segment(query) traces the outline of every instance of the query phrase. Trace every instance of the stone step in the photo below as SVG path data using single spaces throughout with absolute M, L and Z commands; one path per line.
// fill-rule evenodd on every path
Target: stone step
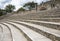
M 28 20 L 34 20 L 43 21 L 54 22 L 60 22 L 60 18 L 31 18 Z
M 19 40 L 24 41 L 28 41 L 24 36 L 20 30 L 20 29 L 17 28 L 12 25 L 5 23 L 3 23 L 3 24 L 8 26 L 11 30 L 12 35 L 13 37 L 13 41 L 21 41 Z
M 4 23 L 1 24 L 7 25 L 10 29 L 11 28 L 12 33 L 14 41 L 15 40 L 16 41 L 20 40 L 18 41 L 32 41 L 21 29 L 14 25 L 9 23 L 4 22 Z M 13 29 L 13 28 L 14 28 L 15 29 Z M 14 30 L 14 33 L 13 31 Z M 15 37 L 15 35 L 16 35 L 16 36 Z M 18 35 L 18 36 L 17 37 L 17 35 Z
M 25 22 L 32 23 L 44 26 L 46 26 L 46 27 L 55 29 L 60 30 L 60 23 L 56 22 L 50 22 L 44 21 L 32 20 L 25 20 Z
M 17 23 L 9 22 L 8 23 L 16 26 L 24 32 L 32 41 L 53 41 L 48 38 L 32 30 L 27 27 L 24 26 Z
M 12 37 L 11 30 L 10 28 L 4 25 L 0 24 L 0 25 L 3 29 L 2 38 L 1 36 L 1 41 L 13 41 Z M 9 36 L 9 37 L 8 38 L 8 36 Z
M 2 41 L 3 35 L 3 29 L 0 25 L 0 41 Z
M 58 41 L 56 40 L 60 41 L 60 30 L 53 29 L 49 28 L 39 25 L 30 23 L 18 21 L 10 21 L 12 22 L 20 24 L 27 26 L 32 29 L 35 31 L 36 31 L 41 34 L 41 33 L 47 37 L 55 41 Z M 10 23 L 10 22 L 9 21 L 9 23 Z M 30 26 L 31 27 L 29 27 L 29 26 Z

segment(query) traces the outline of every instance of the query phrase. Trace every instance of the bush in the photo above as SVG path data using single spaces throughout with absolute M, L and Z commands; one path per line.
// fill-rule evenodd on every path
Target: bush
M 0 10 L 0 16 L 7 14 L 5 10 L 1 9 Z
M 17 12 L 21 11 L 25 11 L 26 10 L 22 7 L 18 9 Z
M 10 13 L 14 11 L 15 7 L 16 6 L 10 4 L 5 7 L 6 12 Z

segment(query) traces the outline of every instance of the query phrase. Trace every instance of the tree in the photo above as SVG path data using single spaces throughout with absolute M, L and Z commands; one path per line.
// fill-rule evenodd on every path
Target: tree
M 25 11 L 25 10 L 22 6 L 20 9 L 19 8 L 17 12 L 21 11 Z
M 33 8 L 37 7 L 37 3 L 31 2 L 26 3 L 23 7 L 26 7 L 30 10 L 34 9 Z M 37 9 L 38 8 L 36 8 L 36 9 Z
M 13 12 L 14 8 L 15 10 L 15 6 L 10 4 L 8 5 L 7 5 L 5 9 L 6 11 L 6 12 L 10 13 Z
M 1 9 L 0 10 L 0 16 L 7 14 L 5 10 Z

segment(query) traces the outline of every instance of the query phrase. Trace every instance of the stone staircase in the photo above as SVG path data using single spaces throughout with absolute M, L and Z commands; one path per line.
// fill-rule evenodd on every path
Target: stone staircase
M 5 18 L 3 20 L 9 19 L 12 20 L 12 19 L 17 20 L 22 20 L 20 19 L 25 20 L 34 20 L 47 21 L 56 22 L 60 22 L 60 8 L 56 9 L 55 9 L 44 11 L 38 11 L 34 13 L 32 13 L 24 14 L 26 13 L 22 14 L 21 13 L 19 14 L 15 13 L 17 14 L 9 14 L 3 17 Z
M 0 23 L 0 27 L 2 32 L 0 32 L 0 33 L 2 33 L 2 34 L 0 34 L 0 36 L 3 36 L 1 37 L 0 41 L 60 41 L 60 29 L 54 29 L 54 27 L 52 28 L 42 25 L 37 24 L 38 21 L 36 22 L 36 20 L 32 21 L 31 19 L 30 21 L 26 20 L 25 21 L 20 21 L 18 20 L 17 22 L 16 20 L 8 20 L 8 21 L 5 21 Z M 51 23 L 52 25 L 60 25 L 60 23 L 57 24 L 55 23 Z M 40 24 L 42 23 L 40 22 Z M 35 23 L 34 22 L 35 22 Z M 43 22 L 44 23 L 44 22 Z M 46 22 L 45 22 L 46 23 Z M 36 24 L 35 23 L 36 23 Z M 49 23 L 48 23 L 49 24 Z
M 52 9 L 54 10 L 46 11 L 40 11 L 35 13 L 27 14 L 21 14 L 23 15 L 19 14 L 9 14 L 2 17 L 1 18 L 2 20 L 0 20 L 0 41 L 60 41 L 60 9 Z M 3 18 L 4 19 L 2 19 L 2 18 Z
M 60 21 L 60 9 L 55 9 L 47 11 L 42 11 L 35 13 L 28 14 L 24 16 L 22 16 L 22 19 L 33 20 L 38 20 L 45 21 L 58 22 Z

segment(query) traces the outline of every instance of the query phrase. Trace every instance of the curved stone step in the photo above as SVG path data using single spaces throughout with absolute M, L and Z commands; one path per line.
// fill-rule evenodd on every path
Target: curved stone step
M 32 18 L 29 20 L 36 20 L 43 21 L 54 22 L 60 22 L 60 18 Z
M 30 23 L 18 21 L 10 21 L 12 22 L 24 25 L 31 26 L 28 28 L 34 29 L 32 30 L 38 31 L 40 34 L 42 32 L 44 35 L 48 37 L 55 41 L 55 40 L 59 40 L 60 41 L 60 30 L 57 30 L 49 28 L 42 26 Z M 10 23 L 10 22 L 9 21 L 9 23 Z M 39 32 L 39 31 L 40 31 L 41 32 Z M 49 35 L 50 36 L 48 36 L 48 35 Z
M 3 29 L 0 24 L 0 41 L 2 41 L 3 35 Z
M 27 22 L 21 22 L 21 21 L 12 21 L 16 23 L 22 23 L 22 24 L 26 24 L 26 25 L 32 26 L 32 27 L 39 28 L 40 30 L 43 30 L 52 34 L 55 33 L 54 35 L 55 35 L 57 36 L 60 37 L 60 33 L 57 32 L 60 32 L 60 30 L 55 30 L 55 29 L 48 28 L 43 26 L 37 25 L 36 24 L 28 23 Z M 50 29 L 51 31 L 49 31 Z M 11 23 L 9 22 L 9 23 Z M 45 29 L 47 29 L 45 30 Z M 40 28 L 39 27 L 40 27 Z M 47 31 L 46 30 L 47 30 Z
M 0 24 L 0 33 L 3 32 L 3 28 Z
M 32 30 L 22 25 L 16 23 L 10 22 L 8 22 L 8 23 L 16 26 L 24 32 L 32 41 L 53 41 L 48 38 Z
M 14 26 L 7 23 L 1 23 L 8 26 L 11 30 L 13 38 L 13 41 L 30 41 L 26 39 L 22 33 L 19 28 L 17 28 Z
M 35 22 L 46 23 L 51 24 L 60 25 L 60 23 L 54 22 L 50 22 L 44 21 L 32 20 L 25 20 L 28 21 Z
M 2 35 L 2 41 L 13 41 L 11 31 L 11 29 L 5 25 L 1 24 L 0 25 L 3 29 L 3 35 L 2 33 L 3 37 Z M 8 38 L 8 36 L 9 36 L 9 37 Z
M 32 23 L 40 25 L 45 26 L 49 28 L 54 28 L 52 29 L 60 30 L 60 23 L 54 22 L 50 22 L 44 21 L 32 20 L 27 20 L 24 22 Z

